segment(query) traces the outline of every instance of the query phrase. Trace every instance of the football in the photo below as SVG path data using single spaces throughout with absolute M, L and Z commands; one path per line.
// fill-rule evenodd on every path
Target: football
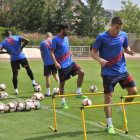
M 30 110 L 34 110 L 35 106 L 33 102 L 26 102 L 25 105 L 25 110 L 30 111 Z
M 40 85 L 38 85 L 34 87 L 34 91 L 36 92 L 40 92 L 42 88 Z
M 21 102 L 17 102 L 16 110 L 19 111 L 21 111 L 25 109 L 25 103 L 20 101 Z
M 42 101 L 44 99 L 44 95 L 41 93 L 36 93 L 38 94 L 37 97 L 38 95 L 38 100 Z
M 92 105 L 92 101 L 90 99 L 86 98 L 82 101 L 82 105 L 84 106 L 88 106 Z
M 4 113 L 5 111 L 5 104 L 4 103 L 0 103 L 0 114 Z
M 40 100 L 40 95 L 39 97 L 38 93 L 34 94 L 33 94 L 31 98 L 33 100 Z
M 58 90 L 60 89 L 56 87 L 52 89 L 54 90 L 52 91 L 53 95 L 59 95 L 60 90 Z
M 16 107 L 14 103 L 11 102 L 7 104 L 5 108 L 5 111 L 10 112 L 14 112 L 16 109 Z
M 36 110 L 40 108 L 40 102 L 36 100 L 33 100 L 33 102 L 35 106 L 34 110 L 35 109 Z
M 0 90 L 4 91 L 6 89 L 6 85 L 4 84 L 0 84 Z
M 1 92 L 0 95 L 1 100 L 6 100 L 8 97 L 8 93 L 4 92 Z
M 98 88 L 94 85 L 90 87 L 90 92 L 92 92 L 90 93 L 97 92 L 98 89 L 96 89 Z
M 25 103 L 28 102 L 32 102 L 32 100 L 31 99 L 27 99 L 25 102 Z

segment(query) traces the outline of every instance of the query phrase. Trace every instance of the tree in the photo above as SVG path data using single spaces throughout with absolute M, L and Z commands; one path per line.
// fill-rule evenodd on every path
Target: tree
M 121 10 L 119 12 L 115 12 L 115 16 L 119 16 L 123 18 L 124 24 L 122 30 L 126 32 L 127 33 L 137 33 L 137 37 L 140 37 L 140 10 L 138 6 L 138 4 L 134 5 L 131 4 L 133 3 L 129 0 L 127 2 L 125 1 L 120 2 L 124 5 L 122 7 L 121 5 Z
M 103 31 L 105 26 L 109 21 L 109 16 L 111 15 L 106 14 L 105 10 L 101 7 L 102 5 L 102 1 L 104 0 L 86 0 L 87 4 L 86 6 L 81 0 L 78 0 L 80 4 L 81 5 L 77 5 L 75 10 L 75 13 L 79 14 L 76 16 L 75 17 L 75 28 L 76 28 L 75 30 L 78 35 L 83 36 L 89 36 L 90 38 L 95 37 L 101 32 Z

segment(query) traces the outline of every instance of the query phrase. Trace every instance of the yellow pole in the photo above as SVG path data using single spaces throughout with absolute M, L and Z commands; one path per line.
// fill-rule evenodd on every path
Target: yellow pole
M 140 138 L 139 134 L 138 136 L 137 134 L 136 137 Z
M 87 140 L 86 133 L 85 123 L 84 114 L 83 107 L 81 107 L 81 111 L 82 121 L 83 128 L 84 140 Z
M 113 106 L 117 106 L 128 105 L 132 104 L 130 105 L 135 104 L 140 104 L 140 101 L 136 102 L 130 102 L 120 103 L 106 104 L 98 105 L 84 106 L 84 108 L 95 108 L 102 107 Z
M 126 96 L 122 96 L 122 98 L 129 98 L 136 97 L 140 97 L 140 95 L 128 95 Z
M 55 106 L 55 102 L 53 97 L 52 99 L 53 109 L 54 121 L 55 128 L 55 132 L 57 132 L 57 126 L 56 117 Z
M 122 105 L 123 116 L 124 118 L 124 122 L 126 133 L 127 135 L 128 133 L 128 129 L 127 125 L 125 112 L 124 105 Z M 121 98 L 121 103 L 125 103 L 123 101 L 123 98 Z
M 75 96 L 88 95 L 95 95 L 104 94 L 104 92 L 97 92 L 93 93 L 88 93 L 78 94 L 74 94 L 62 95 L 55 95 L 55 99 L 56 98 L 68 97 Z

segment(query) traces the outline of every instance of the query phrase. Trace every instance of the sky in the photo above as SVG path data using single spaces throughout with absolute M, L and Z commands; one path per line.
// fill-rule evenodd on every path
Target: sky
M 117 11 L 121 10 L 121 6 L 123 6 L 121 3 L 121 1 L 126 1 L 126 2 L 129 0 L 103 0 L 103 5 L 101 6 L 105 9 L 111 9 Z M 132 5 L 138 4 L 139 9 L 140 7 L 140 0 L 130 0 L 132 3 Z M 82 0 L 82 1 L 86 3 L 86 0 Z

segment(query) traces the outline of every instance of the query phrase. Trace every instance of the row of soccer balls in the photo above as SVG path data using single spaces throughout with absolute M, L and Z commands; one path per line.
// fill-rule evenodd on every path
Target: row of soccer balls
M 4 103 L 0 103 L 0 113 L 11 112 L 15 112 L 16 110 L 19 111 L 25 110 L 28 111 L 32 110 L 36 110 L 40 108 L 40 102 L 36 100 L 33 100 L 29 99 L 24 102 L 20 102 L 22 101 L 16 103 L 15 101 L 9 102 L 9 103 L 5 105 Z

